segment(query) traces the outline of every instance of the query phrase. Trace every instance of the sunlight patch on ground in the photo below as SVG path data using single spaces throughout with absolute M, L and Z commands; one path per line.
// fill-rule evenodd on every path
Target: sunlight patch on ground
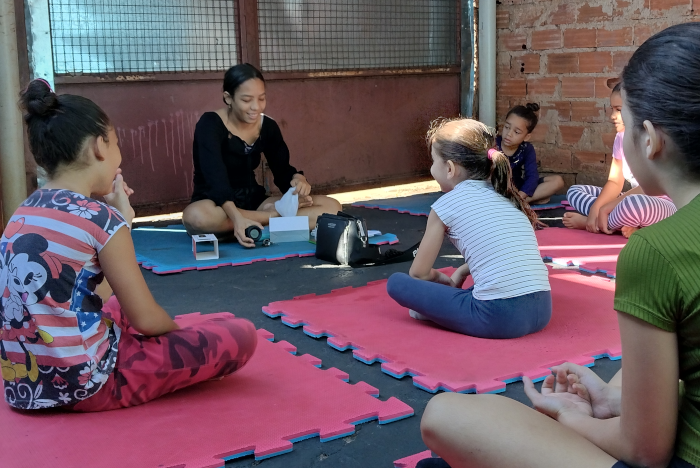
M 417 194 L 430 193 L 439 191 L 439 186 L 435 180 L 406 184 L 394 185 L 385 187 L 332 194 L 328 195 L 343 204 L 349 204 L 361 201 L 380 199 L 389 199 L 408 196 Z M 167 221 L 179 222 L 182 217 L 182 212 L 177 212 L 161 215 L 140 217 L 134 218 L 133 223 L 147 223 Z

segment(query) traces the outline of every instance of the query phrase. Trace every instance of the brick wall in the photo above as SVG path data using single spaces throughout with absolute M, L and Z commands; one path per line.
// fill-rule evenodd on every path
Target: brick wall
M 609 118 L 609 91 L 606 80 L 619 74 L 636 47 L 653 34 L 673 24 L 700 20 L 700 0 L 499 0 L 497 7 L 497 112 L 499 125 L 512 105 L 536 101 L 541 106 L 540 121 L 531 138 L 537 150 L 541 173 L 562 173 L 568 185 L 575 183 L 589 183 L 602 184 L 607 178 L 615 132 Z

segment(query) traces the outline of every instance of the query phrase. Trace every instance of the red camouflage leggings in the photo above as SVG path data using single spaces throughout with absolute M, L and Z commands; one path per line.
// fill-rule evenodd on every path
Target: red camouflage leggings
M 257 336 L 254 326 L 250 321 L 225 314 L 205 315 L 189 318 L 182 328 L 156 337 L 146 337 L 137 333 L 129 324 L 114 295 L 103 308 L 103 316 L 112 320 L 122 331 L 118 346 L 117 361 L 113 372 L 100 390 L 94 395 L 72 406 L 73 411 L 88 412 L 103 411 L 140 405 L 166 394 L 200 382 L 230 375 L 244 366 L 251 359 L 257 344 Z

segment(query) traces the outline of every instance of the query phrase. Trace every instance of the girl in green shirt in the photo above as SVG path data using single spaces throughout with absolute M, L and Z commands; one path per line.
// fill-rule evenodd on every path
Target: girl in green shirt
M 422 460 L 417 467 L 441 466 L 464 467 L 517 467 L 618 468 L 631 466 L 687 468 L 700 465 L 700 195 L 700 22 L 673 26 L 648 39 L 634 54 L 622 74 L 623 121 L 627 130 L 622 144 L 631 171 L 647 195 L 668 195 L 679 209 L 675 215 L 633 234 L 618 260 L 615 302 L 621 335 L 624 381 L 621 370 L 607 385 L 589 369 L 569 363 L 555 367 L 538 392 L 528 377 L 523 377 L 525 391 L 537 411 L 511 399 L 490 395 L 441 394 L 431 400 L 421 422 L 423 440 L 442 460 Z

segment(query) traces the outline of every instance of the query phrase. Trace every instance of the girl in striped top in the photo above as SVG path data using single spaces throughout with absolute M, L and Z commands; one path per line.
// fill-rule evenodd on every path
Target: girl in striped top
M 622 116 L 626 129 L 622 143 L 629 166 L 640 186 L 650 196 L 668 195 L 679 209 L 674 215 L 633 233 L 619 257 L 614 305 L 618 317 L 623 357 L 621 370 L 607 384 L 589 368 L 570 363 L 554 366 L 538 392 L 530 378 L 523 376 L 524 390 L 536 410 L 512 399 L 491 395 L 465 395 L 442 393 L 431 400 L 422 416 L 421 431 L 426 445 L 443 458 L 419 461 L 417 468 L 444 467 L 632 468 L 692 468 L 700 466 L 700 157 L 697 150 L 700 144 L 700 22 L 674 25 L 652 36 L 637 49 L 622 72 Z
M 484 338 L 515 338 L 539 331 L 549 323 L 552 304 L 547 270 L 540 256 L 533 227 L 537 222 L 536 216 L 518 194 L 512 182 L 510 164 L 506 155 L 494 149 L 494 130 L 475 120 L 459 119 L 435 121 L 426 137 L 433 161 L 431 173 L 445 194 L 433 204 L 424 236 L 408 275 L 401 273 L 392 274 L 387 284 L 388 294 L 401 305 L 409 308 L 413 318 L 428 319 L 456 332 Z M 465 263 L 450 276 L 432 268 L 441 247 L 445 233 L 465 258 Z M 461 288 L 469 274 L 474 279 L 474 286 L 467 289 Z
M 46 171 L 49 181 L 22 203 L 9 221 L 0 240 L 0 285 L 4 291 L 0 303 L 0 361 L 6 402 L 15 408 L 28 410 L 61 406 L 76 411 L 97 411 L 137 405 L 197 382 L 220 377 L 236 371 L 248 361 L 256 346 L 256 331 L 250 322 L 232 317 L 202 318 L 181 329 L 154 300 L 137 266 L 129 228 L 134 212 L 128 200 L 133 191 L 125 184 L 119 168 L 121 157 L 116 134 L 106 114 L 92 101 L 78 96 L 54 94 L 45 80 L 33 80 L 21 97 L 31 150 L 38 165 Z M 90 198 L 91 194 L 103 196 L 106 203 Z

